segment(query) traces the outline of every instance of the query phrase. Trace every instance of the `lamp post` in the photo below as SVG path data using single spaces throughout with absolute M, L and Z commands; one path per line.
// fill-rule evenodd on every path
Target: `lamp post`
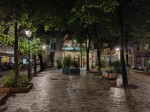
M 29 48 L 28 55 L 28 77 L 29 81 L 31 78 L 31 73 L 30 60 L 30 50 Z M 28 30 L 26 30 L 25 33 L 28 38 L 28 44 L 30 47 L 30 39 L 32 32 Z
M 116 48 L 117 59 L 118 61 L 119 49 L 119 48 Z
M 47 55 L 46 47 L 47 49 L 46 45 L 43 45 L 42 48 L 44 52 L 43 59 L 44 63 L 47 65 L 46 57 Z

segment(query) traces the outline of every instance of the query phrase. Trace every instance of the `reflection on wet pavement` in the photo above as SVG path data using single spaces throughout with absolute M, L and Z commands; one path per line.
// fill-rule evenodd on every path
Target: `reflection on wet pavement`
M 7 99 L 5 104 L 0 107 L 0 112 L 31 112 L 62 112 L 149 112 L 150 110 L 150 86 L 149 88 L 150 80 L 150 76 L 131 73 L 129 80 L 130 85 L 126 88 L 121 87 L 121 82 L 122 80 L 120 75 L 117 80 L 118 81 L 104 79 L 99 75 L 91 73 L 84 71 L 81 72 L 81 75 L 63 75 L 60 70 L 50 70 L 45 72 L 34 78 L 32 82 L 33 82 L 34 86 L 32 90 L 28 93 L 15 94 Z

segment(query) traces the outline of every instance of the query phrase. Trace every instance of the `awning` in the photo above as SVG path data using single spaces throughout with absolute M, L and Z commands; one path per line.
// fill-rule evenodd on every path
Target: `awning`
M 0 53 L 0 58 L 2 56 L 6 56 L 13 57 L 13 54 L 4 53 Z

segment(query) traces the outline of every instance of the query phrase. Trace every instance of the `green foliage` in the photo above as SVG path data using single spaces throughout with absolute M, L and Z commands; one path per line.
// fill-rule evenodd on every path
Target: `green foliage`
M 106 17 L 105 19 L 106 15 L 104 14 L 108 13 L 113 12 L 119 4 L 118 4 L 116 0 L 99 1 L 97 0 L 98 1 L 88 0 L 83 1 L 81 0 L 77 0 L 74 5 L 72 9 L 72 13 L 73 15 L 71 20 L 69 21 L 72 22 L 73 22 L 79 19 L 80 19 L 80 22 L 84 22 L 87 26 L 87 24 L 92 24 L 96 22 L 96 23 L 102 21 L 102 20 L 106 20 Z
M 147 61 L 147 66 L 150 66 L 150 60 Z
M 13 45 L 14 39 L 14 32 L 13 25 L 11 25 L 7 23 L 2 22 L 0 26 L 0 31 L 1 29 L 0 34 L 0 42 L 4 45 Z
M 120 67 L 115 67 L 114 69 L 116 73 L 121 73 L 122 72 L 122 68 Z
M 16 87 L 24 87 L 28 85 L 29 83 L 29 81 L 27 77 L 28 76 L 22 75 L 19 77 L 18 83 L 17 81 Z
M 114 60 L 116 61 L 113 61 L 112 65 L 115 67 L 121 67 L 121 62 L 118 60 Z
M 148 73 L 150 73 L 150 69 L 149 69 L 145 71 Z
M 81 67 L 80 66 L 80 64 L 76 61 L 71 61 L 71 66 L 77 68 Z
M 86 56 L 86 49 L 83 45 L 81 48 L 82 55 L 85 56 Z
M 58 68 L 61 68 L 62 66 L 62 58 L 60 57 L 59 56 L 56 60 L 56 61 Z
M 67 56 L 63 58 L 63 66 L 66 67 L 66 66 L 69 67 L 71 63 L 71 57 Z
M 30 49 L 30 52 L 33 54 L 38 54 L 40 45 L 41 45 L 41 40 L 40 38 L 36 38 L 34 35 L 34 33 L 33 31 L 33 36 L 30 37 L 30 46 L 28 42 L 28 38 L 29 37 L 25 36 L 20 35 L 19 37 L 18 44 L 19 51 L 23 54 L 27 53 Z M 14 42 L 14 25 L 10 23 L 7 23 L 3 21 L 1 25 L 0 26 L 1 31 L 0 34 L 0 43 L 2 43 L 2 45 L 6 45 L 13 46 Z
M 28 43 L 28 38 L 26 37 L 22 37 L 19 42 L 18 47 L 19 45 L 19 51 L 24 54 L 30 50 L 30 53 L 34 54 L 38 54 L 40 51 L 41 39 L 39 38 L 35 38 L 31 39 Z
M 121 66 L 121 62 L 119 60 L 115 60 L 112 64 L 113 67 L 114 65 L 114 69 L 116 73 L 121 73 L 122 71 Z
M 0 83 L 1 87 L 15 87 L 13 88 L 23 87 L 27 86 L 29 83 L 29 82 L 26 76 L 22 75 L 20 76 L 17 83 L 15 83 L 14 76 L 14 72 L 13 71 L 9 71 L 8 75 L 4 75 L 1 80 Z
M 106 62 L 104 61 L 106 60 L 101 59 L 101 66 L 102 68 L 105 67 Z M 97 65 L 98 65 L 98 64 L 97 63 Z
M 108 73 L 115 73 L 115 70 L 114 69 L 110 69 L 105 71 Z
M 147 63 L 146 68 L 146 72 L 150 73 L 150 60 L 148 60 Z
M 14 79 L 14 75 L 13 71 L 11 71 L 7 74 L 9 75 L 4 75 L 1 80 L 0 83 L 2 87 L 9 87 L 14 86 L 14 82 L 15 84 Z

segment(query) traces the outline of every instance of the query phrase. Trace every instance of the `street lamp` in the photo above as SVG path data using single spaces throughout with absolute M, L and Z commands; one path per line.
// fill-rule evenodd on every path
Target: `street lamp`
M 44 51 L 46 48 L 46 46 L 44 45 L 42 47 Z
M 30 61 L 30 50 L 29 48 L 28 55 L 28 79 L 32 78 L 30 76 L 31 72 Z M 25 33 L 28 38 L 28 44 L 30 47 L 30 39 L 32 32 L 30 30 L 26 30 Z
M 116 48 L 117 53 L 119 50 L 119 48 Z

